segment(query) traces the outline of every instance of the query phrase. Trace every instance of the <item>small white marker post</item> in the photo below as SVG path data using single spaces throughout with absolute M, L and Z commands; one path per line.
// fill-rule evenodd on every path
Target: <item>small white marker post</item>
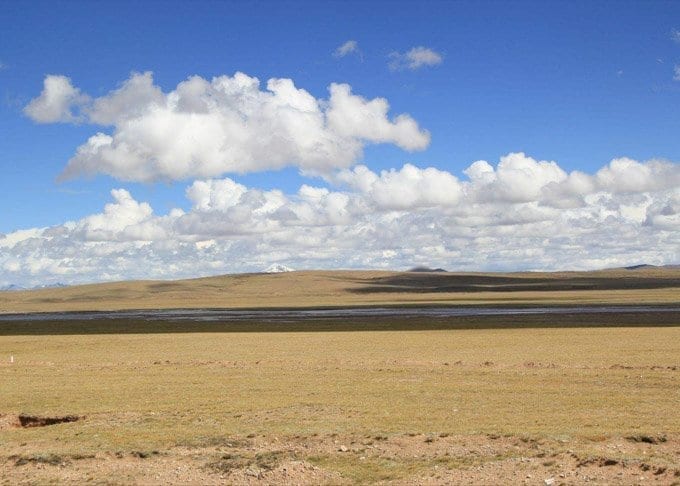
M 13 364 L 14 362 L 14 357 L 12 354 L 10 357 L 10 363 Z

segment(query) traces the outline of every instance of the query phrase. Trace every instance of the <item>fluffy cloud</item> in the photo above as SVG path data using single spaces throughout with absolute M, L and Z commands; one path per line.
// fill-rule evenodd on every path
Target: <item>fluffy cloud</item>
M 355 140 L 363 140 L 374 143 L 393 143 L 403 149 L 411 151 L 423 149 L 429 144 L 430 138 L 428 133 L 420 130 L 416 121 L 408 115 L 400 115 L 392 120 L 388 120 L 389 103 L 383 98 L 378 98 L 368 101 L 363 98 L 352 94 L 350 85 L 345 84 L 331 84 L 330 89 L 330 95 L 329 107 L 326 112 L 327 124 L 333 133 L 339 135 L 342 139 Z
M 123 189 L 115 189 L 110 192 L 115 202 L 106 205 L 102 213 L 89 216 L 80 221 L 72 227 L 72 233 L 85 240 L 90 241 L 147 240 L 162 238 L 166 235 L 155 221 L 150 221 L 153 211 L 148 203 L 140 203 L 133 199 L 129 192 Z M 182 212 L 174 211 L 177 217 Z
M 164 104 L 165 100 L 161 89 L 153 84 L 153 77 L 151 72 L 135 73 L 118 88 L 105 96 L 94 100 L 87 110 L 90 122 L 102 125 L 114 125 L 120 120 L 138 118 L 154 108 L 159 108 Z
M 391 70 L 403 70 L 407 69 L 412 70 L 416 70 L 423 67 L 431 66 L 435 66 L 442 63 L 443 59 L 443 56 L 430 48 L 420 46 L 418 47 L 414 47 L 404 53 L 396 52 L 392 52 L 389 56 L 390 59 L 389 66 Z
M 239 201 L 242 195 L 247 192 L 247 188 L 229 179 L 221 180 L 195 181 L 186 191 L 187 198 L 192 202 L 192 206 L 194 210 L 205 212 L 214 211 L 223 211 L 236 205 Z
M 584 196 L 602 192 L 616 194 L 658 192 L 680 188 L 680 172 L 677 164 L 660 160 L 651 160 L 643 163 L 627 158 L 615 159 L 592 175 L 577 171 L 567 174 L 555 161 L 538 161 L 521 153 L 511 153 L 501 158 L 495 170 L 487 161 L 477 161 L 464 171 L 471 181 L 465 188 L 472 200 L 518 203 L 535 201 L 540 204 L 560 208 L 577 207 L 585 204 Z
M 463 186 L 455 176 L 447 172 L 432 168 L 420 169 L 410 164 L 406 164 L 399 170 L 382 171 L 380 175 L 375 174 L 365 166 L 359 166 L 352 170 L 343 171 L 335 176 L 335 180 L 345 183 L 365 196 L 377 208 L 381 210 L 408 210 L 431 207 L 453 207 L 461 199 Z
M 674 75 L 673 79 L 676 81 L 680 81 L 680 65 L 675 65 L 674 68 Z
M 330 84 L 328 100 L 317 99 L 305 90 L 297 88 L 290 79 L 270 79 L 262 91 L 259 79 L 240 73 L 208 79 L 192 76 L 167 94 L 154 84 L 151 73 L 133 74 L 117 89 L 100 98 L 91 99 L 83 95 L 64 76 L 47 76 L 43 93 L 25 108 L 26 115 L 39 122 L 72 122 L 84 117 L 89 123 L 113 126 L 112 133 L 97 132 L 78 148 L 62 174 L 63 179 L 100 172 L 127 181 L 150 181 L 216 177 L 228 173 L 242 173 L 296 166 L 309 174 L 321 174 L 354 165 L 362 156 L 364 145 L 389 142 L 409 151 L 426 149 L 430 140 L 429 132 L 421 129 L 413 118 L 405 113 L 390 119 L 388 102 L 381 98 L 368 100 L 353 93 L 349 84 Z
M 676 164 L 660 160 L 652 160 L 643 164 L 628 158 L 619 158 L 613 160 L 595 174 L 596 183 L 601 190 L 617 193 L 633 193 L 671 189 L 680 187 L 680 173 Z
M 561 183 L 567 178 L 567 174 L 554 162 L 542 161 L 537 161 L 520 153 L 511 153 L 501 158 L 496 171 L 487 161 L 478 161 L 472 164 L 465 172 L 474 184 L 473 193 L 474 191 L 478 200 L 496 200 L 516 203 L 534 201 L 538 200 L 544 187 L 552 183 Z
M 337 48 L 334 52 L 334 56 L 341 58 L 353 53 L 360 54 L 358 43 L 356 40 L 348 40 Z
M 407 268 L 419 264 L 464 270 L 597 268 L 641 263 L 677 263 L 680 259 L 680 164 L 655 160 L 644 162 L 618 158 L 591 174 L 565 171 L 555 162 L 536 160 L 520 152 L 503 156 L 496 165 L 480 160 L 467 167 L 464 179 L 435 168 L 419 168 L 410 164 L 377 173 L 362 165 L 327 175 L 328 188 L 303 184 L 295 194 L 247 187 L 228 178 L 195 181 L 186 188 L 189 211 L 176 209 L 159 216 L 147 203 L 135 200 L 127 190 L 112 190 L 113 201 L 100 213 L 50 228 L 39 228 L 0 235 L 0 264 L 4 280 L 0 284 L 14 283 L 29 285 L 59 281 L 71 282 L 133 278 L 174 278 L 208 274 L 260 270 L 277 261 L 295 268 Z
M 29 103 L 24 109 L 24 113 L 33 120 L 39 123 L 70 122 L 75 122 L 81 119 L 76 110 L 88 102 L 88 97 L 82 94 L 79 89 L 74 87 L 68 77 L 59 75 L 47 75 L 44 80 L 44 86 L 40 95 Z
M 353 93 L 349 84 L 330 84 L 328 99 L 318 99 L 286 79 L 270 79 L 262 89 L 259 80 L 241 73 L 213 78 L 191 77 L 164 93 L 148 73 L 135 73 L 107 95 L 93 99 L 84 94 L 64 76 L 47 76 L 42 93 L 25 107 L 25 114 L 38 122 L 87 122 L 105 127 L 80 146 L 64 171 L 64 177 L 102 173 L 124 180 L 141 181 L 192 179 L 185 191 L 189 209 L 158 213 L 124 189 L 111 190 L 112 201 L 99 213 L 53 227 L 27 229 L 0 236 L 0 286 L 11 283 L 27 285 L 137 278 L 176 278 L 230 272 L 257 271 L 279 262 L 295 268 L 405 268 L 422 265 L 468 270 L 596 268 L 641 263 L 677 263 L 680 259 L 680 165 L 668 161 L 616 158 L 593 173 L 563 170 L 556 161 L 538 160 L 523 153 L 508 153 L 497 162 L 475 161 L 458 176 L 436 168 L 411 165 L 378 172 L 358 163 L 367 144 L 390 143 L 408 151 L 425 149 L 431 138 L 410 115 L 391 116 L 387 99 L 366 99 Z M 223 175 L 276 169 L 294 165 L 309 180 L 293 194 L 245 186 Z M 442 62 L 441 56 L 428 48 L 417 48 L 391 57 L 396 69 L 414 69 Z

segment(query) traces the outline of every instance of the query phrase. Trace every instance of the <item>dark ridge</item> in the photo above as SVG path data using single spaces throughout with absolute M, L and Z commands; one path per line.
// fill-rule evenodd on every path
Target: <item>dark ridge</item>
M 461 275 L 446 273 L 438 274 L 426 273 L 408 273 L 375 278 L 355 280 L 365 286 L 348 291 L 359 294 L 382 293 L 437 293 L 460 292 L 472 293 L 481 292 L 557 291 L 658 289 L 680 287 L 680 278 L 653 278 L 637 276 L 633 274 L 629 277 L 569 277 L 563 278 L 523 277 L 496 275 Z

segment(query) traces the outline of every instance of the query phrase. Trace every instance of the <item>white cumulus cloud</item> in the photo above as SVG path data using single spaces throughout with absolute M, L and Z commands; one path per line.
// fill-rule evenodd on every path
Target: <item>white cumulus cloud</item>
M 422 169 L 406 163 L 401 169 L 397 170 L 382 171 L 380 175 L 374 173 L 365 166 L 359 166 L 350 171 L 346 170 L 336 175 L 336 180 L 344 183 L 364 194 L 376 207 L 382 210 L 409 210 L 430 207 L 452 207 L 458 203 L 462 196 L 463 186 L 457 178 L 448 172 L 439 170 L 433 167 Z
M 641 163 L 629 158 L 619 158 L 613 160 L 606 166 L 600 169 L 595 175 L 595 179 L 599 188 L 614 193 L 631 193 L 669 189 L 680 187 L 680 173 L 676 164 L 660 160 L 652 160 L 645 163 Z
M 644 263 L 659 264 L 680 262 L 680 164 L 660 160 L 638 161 L 626 158 L 615 159 L 592 173 L 564 171 L 556 162 L 536 159 L 522 153 L 510 153 L 495 164 L 484 161 L 473 162 L 460 179 L 448 171 L 405 164 L 400 168 L 375 172 L 363 165 L 337 171 L 326 177 L 327 186 L 304 184 L 294 193 L 248 187 L 229 178 L 196 180 L 185 189 L 190 210 L 173 209 L 166 214 L 156 214 L 148 203 L 136 200 L 125 188 L 111 192 L 113 200 L 99 213 L 54 227 L 29 229 L 0 236 L 0 286 L 12 283 L 27 286 L 58 281 L 75 282 L 135 278 L 175 278 L 218 273 L 256 271 L 281 261 L 294 268 L 407 268 L 418 265 L 437 266 L 455 270 L 566 269 L 588 269 Z
M 472 164 L 465 172 L 474 184 L 474 191 L 478 200 L 497 200 L 511 202 L 526 202 L 538 200 L 543 188 L 551 183 L 560 183 L 567 179 L 567 174 L 553 161 L 538 161 L 521 153 L 511 153 L 501 158 L 500 162 L 495 170 L 487 161 L 478 161 Z
M 406 150 L 420 150 L 425 148 L 429 145 L 430 139 L 429 133 L 420 130 L 416 121 L 408 115 L 399 115 L 392 120 L 388 119 L 389 103 L 383 98 L 376 98 L 372 100 L 367 100 L 359 96 L 352 94 L 350 85 L 345 84 L 331 84 L 330 89 L 330 98 L 329 107 L 326 112 L 327 123 L 332 132 L 343 138 L 353 140 L 359 139 L 375 143 L 392 143 Z
M 159 107 L 164 104 L 165 99 L 161 89 L 153 84 L 153 77 L 151 72 L 133 73 L 129 79 L 122 83 L 120 87 L 103 97 L 95 99 L 87 111 L 91 123 L 103 125 L 115 125 L 119 120 L 136 118 L 142 116 L 154 107 Z
M 82 94 L 79 89 L 74 87 L 68 77 L 60 75 L 47 75 L 44 80 L 42 92 L 38 97 L 32 100 L 24 109 L 24 113 L 33 120 L 39 123 L 70 122 L 78 121 L 80 117 L 77 112 L 88 100 L 88 97 Z
M 102 213 L 89 216 L 84 218 L 75 225 L 73 229 L 74 233 L 81 234 L 83 238 L 89 241 L 115 241 L 121 239 L 150 240 L 163 233 L 149 233 L 141 230 L 145 229 L 143 225 L 152 217 L 153 211 L 149 203 L 138 203 L 126 189 L 113 189 L 111 194 L 115 202 L 106 205 Z
M 229 173 L 242 173 L 296 166 L 303 172 L 320 174 L 354 165 L 361 158 L 366 144 L 385 143 L 394 144 L 406 150 L 422 150 L 428 146 L 431 136 L 410 116 L 404 113 L 390 118 L 388 101 L 381 98 L 369 100 L 353 93 L 349 84 L 330 84 L 330 99 L 318 99 L 303 89 L 297 88 L 291 79 L 270 79 L 262 90 L 259 80 L 242 73 L 207 80 L 198 76 L 191 77 L 166 94 L 154 84 L 151 73 L 134 74 L 117 89 L 100 98 L 88 99 L 63 76 L 47 76 L 43 92 L 24 109 L 30 117 L 39 122 L 72 122 L 79 118 L 74 113 L 75 106 L 90 123 L 113 127 L 111 132 L 98 131 L 78 148 L 62 174 L 63 179 L 100 172 L 125 181 L 177 180 L 214 177 Z
M 193 75 L 168 92 L 155 85 L 151 72 L 135 73 L 109 93 L 96 99 L 83 94 L 66 76 L 48 75 L 41 94 L 25 107 L 25 114 L 39 123 L 89 123 L 100 127 L 77 149 L 64 170 L 64 177 L 102 173 L 127 181 L 189 180 L 185 192 L 186 204 L 160 215 L 125 188 L 111 190 L 112 201 L 96 214 L 48 228 L 24 229 L 0 236 L 0 286 L 79 282 L 136 278 L 176 278 L 230 272 L 256 271 L 281 261 L 294 268 L 407 268 L 419 265 L 460 270 L 585 269 L 645 263 L 660 264 L 680 262 L 680 165 L 671 161 L 617 158 L 591 172 L 564 170 L 556 161 L 539 159 L 520 152 L 506 154 L 497 161 L 476 160 L 459 175 L 441 169 L 410 164 L 376 172 L 360 162 L 364 148 L 371 144 L 392 144 L 408 152 L 427 148 L 431 136 L 408 114 L 391 115 L 389 102 L 383 98 L 367 99 L 354 93 L 348 84 L 330 84 L 327 98 L 317 98 L 288 79 L 270 78 L 263 87 L 258 79 L 242 73 L 208 79 Z M 307 180 L 294 192 L 245 186 L 227 175 L 276 169 L 294 165 Z M 440 54 L 421 46 L 391 57 L 395 69 L 415 69 L 443 62 Z M 346 55 L 359 47 L 348 44 Z

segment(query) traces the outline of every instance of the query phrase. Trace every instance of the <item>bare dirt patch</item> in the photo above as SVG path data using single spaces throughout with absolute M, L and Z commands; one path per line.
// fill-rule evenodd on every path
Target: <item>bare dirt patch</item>
M 12 428 L 16 428 L 20 427 L 20 423 L 17 415 L 0 414 L 0 430 L 3 430 Z
M 341 435 L 335 434 L 277 437 L 259 435 L 249 439 L 236 437 L 233 441 L 216 441 L 210 446 L 177 446 L 151 454 L 111 453 L 83 456 L 48 453 L 20 454 L 0 457 L 0 476 L 13 484 L 52 482 L 76 483 L 116 477 L 119 484 L 159 483 L 246 484 L 524 484 L 551 485 L 602 484 L 635 484 L 650 481 L 660 484 L 676 484 L 680 479 L 680 436 L 668 436 L 664 443 L 632 442 L 623 437 L 559 439 L 490 434 L 462 435 L 432 432 L 428 433 Z

